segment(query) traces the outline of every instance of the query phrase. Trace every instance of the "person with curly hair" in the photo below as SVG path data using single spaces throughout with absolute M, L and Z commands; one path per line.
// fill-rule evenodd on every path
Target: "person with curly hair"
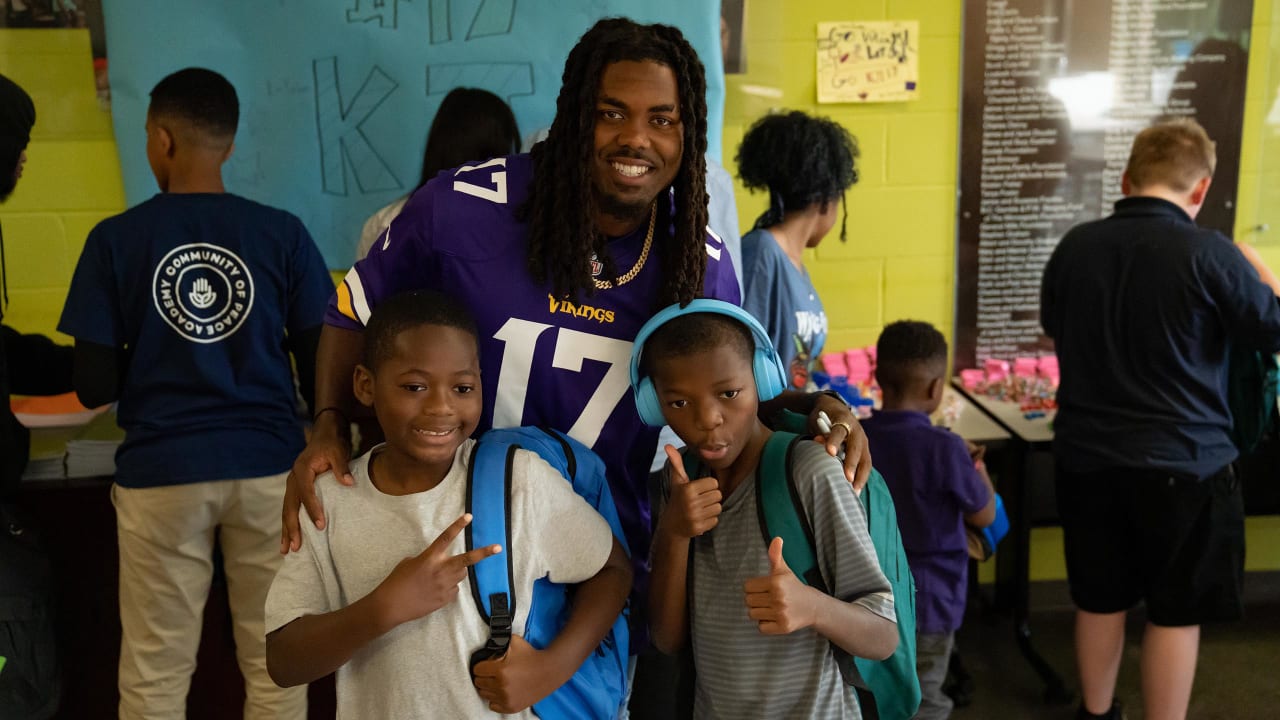
M 859 154 L 856 140 L 844 127 L 829 119 L 794 111 L 762 117 L 747 131 L 736 156 L 741 182 L 750 190 L 768 190 L 770 207 L 758 218 L 752 231 L 742 237 L 744 308 L 751 312 L 769 332 L 775 347 L 786 364 L 792 389 L 803 390 L 810 386 L 810 374 L 825 342 L 828 326 L 826 312 L 803 262 L 805 248 L 816 248 L 835 225 L 838 199 L 844 205 L 844 192 L 857 181 L 856 159 Z M 842 242 L 846 240 L 847 206 L 839 230 Z

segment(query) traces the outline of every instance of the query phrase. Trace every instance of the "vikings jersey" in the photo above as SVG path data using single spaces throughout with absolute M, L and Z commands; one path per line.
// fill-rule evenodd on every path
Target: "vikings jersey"
M 555 297 L 548 283 L 534 281 L 527 268 L 527 226 L 515 218 L 515 211 L 527 198 L 533 167 L 527 155 L 515 155 L 463 167 L 443 173 L 416 192 L 366 256 L 351 269 L 331 301 L 325 322 L 342 328 L 361 330 L 378 303 L 401 291 L 430 288 L 453 296 L 469 306 L 478 327 L 484 406 L 478 433 L 492 427 L 544 425 L 559 429 L 592 448 L 605 460 L 614 497 L 640 579 L 646 572 L 650 532 L 647 477 L 659 430 L 645 426 L 637 414 L 629 382 L 630 347 L 639 329 L 654 313 L 662 278 L 663 233 L 670 235 L 671 201 L 660 201 L 653 247 L 645 264 L 628 283 L 571 301 Z M 740 296 L 730 257 L 718 237 L 707 234 L 704 295 L 738 304 Z M 631 234 L 610 241 L 608 249 L 619 272 L 626 272 L 639 260 L 648 222 Z

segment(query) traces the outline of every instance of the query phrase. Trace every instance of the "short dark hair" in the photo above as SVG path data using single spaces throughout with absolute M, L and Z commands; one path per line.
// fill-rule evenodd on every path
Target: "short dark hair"
M 670 68 L 678 84 L 679 114 L 684 129 L 682 162 L 673 182 L 677 202 L 672 222 L 672 243 L 662 245 L 663 284 L 658 293 L 656 308 L 676 302 L 684 304 L 702 295 L 706 262 L 707 197 L 705 183 L 707 135 L 706 79 L 702 62 L 678 28 L 662 24 L 642 25 L 626 18 L 606 18 L 588 30 L 570 52 L 565 63 L 555 116 L 546 139 L 533 147 L 534 180 L 521 214 L 529 224 L 528 268 L 535 279 L 549 284 L 557 298 L 595 294 L 588 260 L 604 241 L 594 223 L 598 208 L 592 166 L 598 95 L 605 68 L 622 61 L 651 61 Z M 606 278 L 617 276 L 608 252 L 600 252 Z
M 928 322 L 904 320 L 891 323 L 882 330 L 876 345 L 876 379 L 882 389 L 902 393 L 923 382 L 927 382 L 945 371 L 948 351 L 945 337 Z
M 457 167 L 468 162 L 509 155 L 519 151 L 521 141 L 517 122 L 509 105 L 500 97 L 483 89 L 460 87 L 452 90 L 443 98 L 431 124 L 424 153 L 422 173 L 418 187 L 424 185 L 441 171 Z
M 843 126 L 828 118 L 811 116 L 798 110 L 786 113 L 766 115 L 755 122 L 744 136 L 735 158 L 743 185 L 751 190 L 767 190 L 770 195 L 770 208 L 756 220 L 756 229 L 779 224 L 787 210 L 800 210 L 816 203 L 833 202 L 858 180 L 856 160 L 860 155 L 856 140 Z M 845 238 L 845 228 L 842 220 L 841 237 Z
M 155 85 L 150 94 L 149 114 L 156 118 L 175 118 L 188 124 L 196 131 L 210 140 L 231 142 L 238 127 L 239 103 L 235 89 L 227 79 L 217 72 L 203 68 L 191 67 L 172 73 Z
M 676 317 L 657 328 L 646 341 L 643 350 L 641 368 L 642 375 L 651 377 L 654 362 L 708 352 L 716 348 L 729 345 L 750 364 L 754 353 L 755 341 L 750 329 L 742 322 L 729 316 L 717 313 L 699 312 Z
M 455 328 L 468 334 L 477 341 L 478 353 L 478 332 L 473 318 L 467 307 L 453 297 L 435 291 L 419 290 L 398 294 L 377 305 L 374 309 L 364 332 L 363 365 L 373 372 L 394 353 L 395 339 L 404 331 L 424 325 L 435 325 Z

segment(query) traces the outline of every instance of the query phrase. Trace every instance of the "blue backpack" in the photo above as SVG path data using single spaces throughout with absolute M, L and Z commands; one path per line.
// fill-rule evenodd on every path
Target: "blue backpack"
M 969 557 L 979 561 L 985 561 L 993 556 L 1001 540 L 1009 533 L 1010 523 L 1003 501 L 1002 496 L 998 493 L 994 493 L 995 511 L 995 517 L 991 525 L 980 529 L 965 525 L 966 537 L 969 542 Z
M 882 571 L 892 588 L 899 636 L 897 650 L 881 662 L 854 656 L 854 665 L 875 702 L 876 716 L 882 720 L 905 720 L 914 716 L 919 707 L 921 694 L 916 667 L 916 617 L 915 586 L 902 543 L 892 496 L 882 476 L 873 469 L 869 481 L 859 496 L 866 515 L 868 532 Z M 766 444 L 756 477 L 758 513 L 766 544 L 774 537 L 783 537 L 783 556 L 788 566 L 805 583 L 828 594 L 830 586 L 822 576 L 816 558 L 812 528 L 794 485 L 791 456 L 797 443 L 811 441 L 807 437 L 793 433 L 775 431 Z
M 479 661 L 504 654 L 509 643 L 517 601 L 531 603 L 523 639 L 538 650 L 548 646 L 568 621 L 571 608 L 570 586 L 554 583 L 546 578 L 536 580 L 530 598 L 517 598 L 512 591 L 511 558 L 521 550 L 509 546 L 511 465 L 517 448 L 535 452 L 571 482 L 573 489 L 604 517 L 623 548 L 627 546 L 600 458 L 584 445 L 556 430 L 525 427 L 488 430 L 475 445 L 469 466 L 465 510 L 474 517 L 465 531 L 466 550 L 499 543 L 505 552 L 480 561 L 469 569 L 470 585 L 478 607 L 491 633 L 485 646 L 473 654 L 470 663 L 472 669 Z M 611 720 L 617 716 L 626 692 L 629 644 L 628 611 L 626 607 L 600 645 L 565 684 L 531 708 L 542 719 Z

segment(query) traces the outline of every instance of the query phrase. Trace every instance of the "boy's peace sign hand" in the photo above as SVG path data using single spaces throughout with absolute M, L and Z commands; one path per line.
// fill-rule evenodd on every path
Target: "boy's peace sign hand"
M 458 586 L 467 576 L 468 568 L 479 561 L 503 551 L 500 545 L 491 545 L 456 555 L 449 555 L 449 546 L 471 520 L 471 514 L 465 514 L 449 525 L 421 554 L 401 560 L 377 588 L 388 621 L 394 626 L 422 617 L 452 602 L 458 594 Z
M 716 526 L 721 509 L 722 495 L 718 487 L 718 481 L 713 477 L 705 477 L 691 481 L 686 473 L 680 453 L 670 443 L 664 447 L 670 461 L 671 471 L 670 497 L 659 521 L 661 527 L 676 537 L 685 538 L 697 537 Z
M 816 607 L 812 601 L 815 590 L 803 584 L 787 566 L 782 555 L 783 539 L 775 536 L 768 549 L 770 573 L 764 576 L 748 579 L 744 584 L 745 599 L 749 617 L 757 622 L 760 633 L 767 635 L 784 635 L 815 624 Z

